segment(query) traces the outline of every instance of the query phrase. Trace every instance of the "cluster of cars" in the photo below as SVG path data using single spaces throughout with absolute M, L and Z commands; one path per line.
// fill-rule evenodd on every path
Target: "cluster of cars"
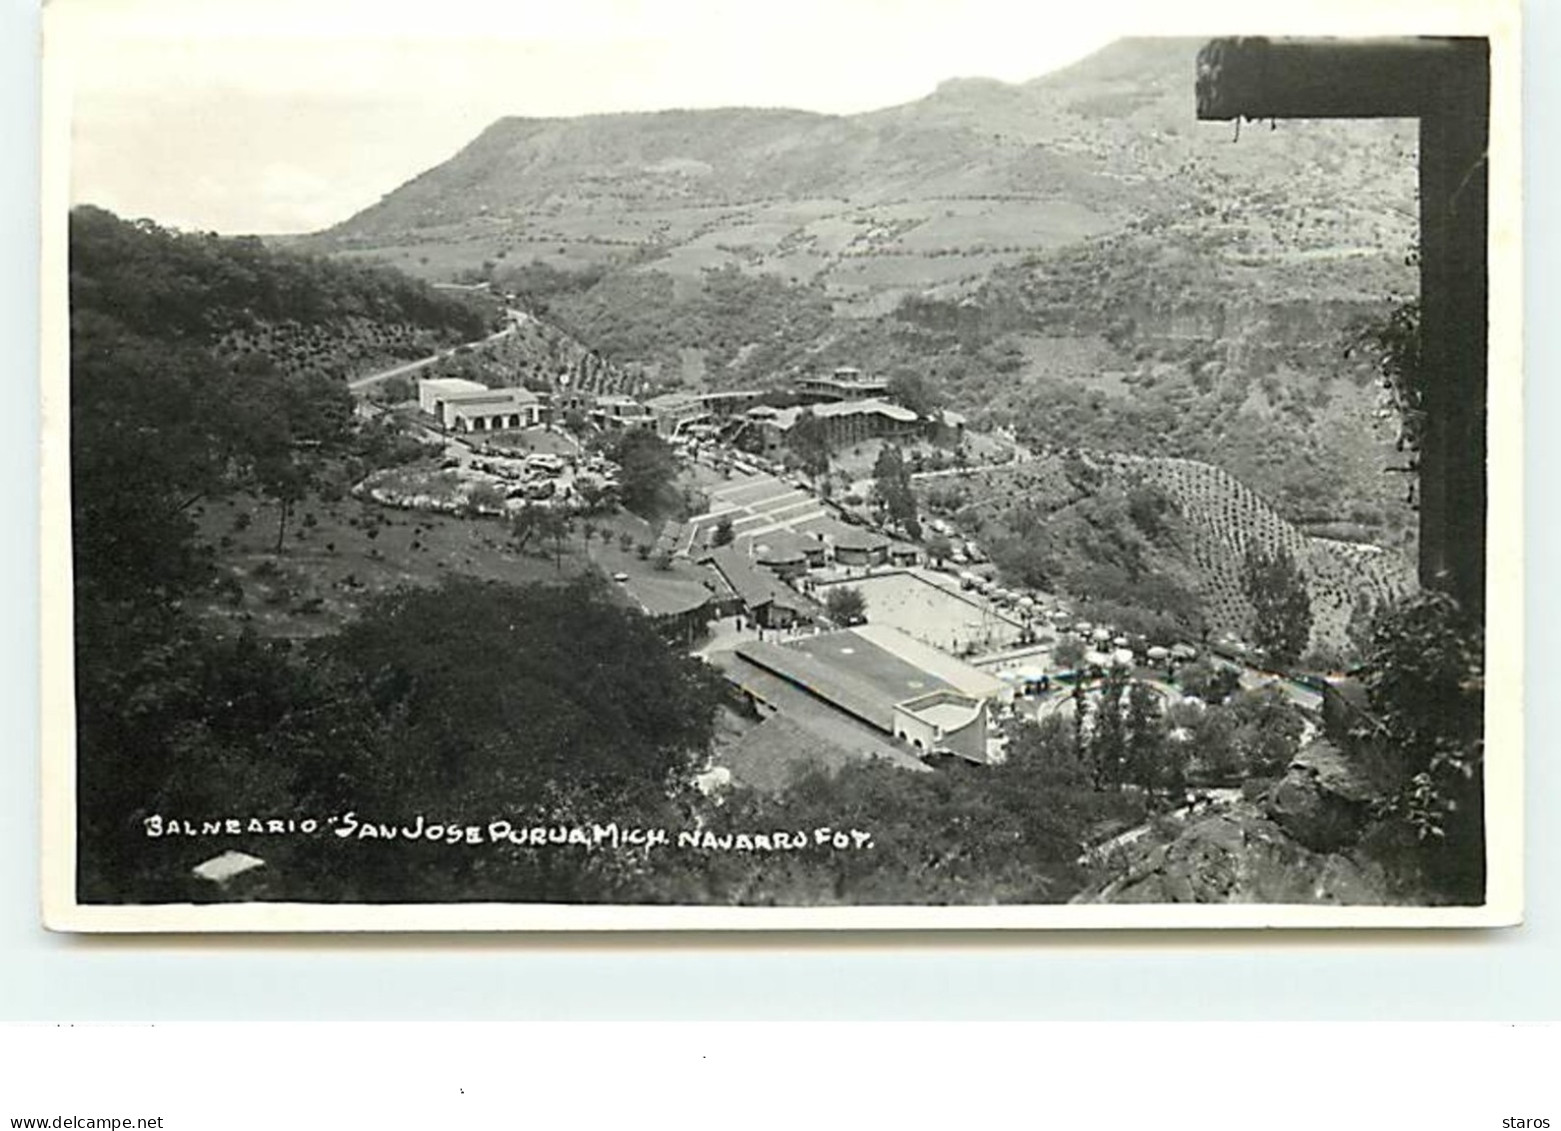
M 976 542 L 962 538 L 957 528 L 941 518 L 930 518 L 926 524 L 929 529 L 949 540 L 952 549 L 947 562 L 955 567 L 988 563 L 991 559 Z
M 567 503 L 573 501 L 582 488 L 588 487 L 599 492 L 613 489 L 618 483 L 616 465 L 603 457 L 593 455 L 579 461 L 550 453 L 531 453 L 524 455 L 497 454 L 490 447 L 463 462 L 466 469 L 493 477 L 506 483 L 507 498 L 533 501 L 556 500 Z M 460 457 L 451 456 L 441 466 L 452 468 L 464 466 Z

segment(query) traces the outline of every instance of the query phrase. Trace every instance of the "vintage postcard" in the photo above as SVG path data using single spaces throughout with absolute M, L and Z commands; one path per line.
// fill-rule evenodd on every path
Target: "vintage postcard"
M 1017 3 L 436 5 L 58 0 L 44 14 L 44 920 L 68 931 L 1499 926 L 1522 920 L 1522 682 L 1519 32 L 1517 4 L 1301 4 L 1256 19 L 1235 5 L 1099 6 L 1075 22 Z

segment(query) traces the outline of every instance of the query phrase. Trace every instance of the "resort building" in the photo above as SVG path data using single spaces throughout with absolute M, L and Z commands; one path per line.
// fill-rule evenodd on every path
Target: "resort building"
M 832 540 L 834 561 L 839 565 L 864 567 L 884 564 L 890 545 L 889 539 L 871 530 L 855 527 L 845 526 Z
M 748 409 L 744 417 L 749 445 L 761 455 L 773 455 L 785 448 L 788 433 L 806 413 L 821 423 L 824 441 L 832 447 L 842 447 L 869 439 L 911 440 L 924 432 L 922 419 L 912 410 L 880 398 L 872 398 L 784 408 L 762 405 Z
M 524 388 L 490 388 L 479 383 L 459 378 L 432 378 L 418 382 L 419 408 L 434 417 L 445 430 L 460 432 L 492 431 L 532 427 L 539 423 L 543 415 L 543 407 L 537 395 Z
M 698 424 L 714 424 L 741 413 L 753 404 L 763 394 L 756 390 L 727 390 L 703 393 L 681 391 L 665 393 L 651 398 L 644 403 L 654 419 L 658 432 L 668 437 L 680 434 L 688 426 Z
M 741 548 L 729 545 L 710 550 L 705 560 L 738 597 L 743 612 L 756 627 L 773 629 L 790 627 L 812 618 L 816 606 L 781 582 L 773 573 L 750 560 Z
M 810 635 L 787 643 L 745 642 L 733 651 L 734 658 L 722 665 L 730 680 L 754 695 L 753 688 L 778 683 L 793 692 L 805 692 L 807 709 L 816 712 L 826 706 L 842 716 L 900 741 L 906 750 L 921 756 L 947 753 L 979 764 L 993 760 L 988 746 L 991 696 L 973 693 L 957 684 L 1003 687 L 1002 682 L 970 668 L 974 675 L 952 672 L 951 665 L 969 667 L 950 657 L 942 657 L 935 671 L 920 665 L 901 652 L 884 646 L 856 629 Z M 944 677 L 956 673 L 956 681 Z
M 797 391 L 810 402 L 830 402 L 882 396 L 887 392 L 888 384 L 886 380 L 864 377 L 860 369 L 853 367 L 838 367 L 828 376 L 812 376 L 799 378 L 796 383 Z
M 587 414 L 593 422 L 605 430 L 652 426 L 657 420 L 649 407 L 630 396 L 618 394 L 599 396 Z

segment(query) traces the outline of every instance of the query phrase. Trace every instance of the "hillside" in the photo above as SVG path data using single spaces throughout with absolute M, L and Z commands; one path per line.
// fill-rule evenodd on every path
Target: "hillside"
M 1024 464 L 945 478 L 925 494 L 930 507 L 949 515 L 986 545 L 1011 581 L 1064 590 L 1094 608 L 1105 619 L 1171 624 L 1170 633 L 1248 634 L 1253 613 L 1243 589 L 1244 563 L 1250 546 L 1269 556 L 1282 549 L 1291 555 L 1306 580 L 1313 618 L 1310 650 L 1332 658 L 1352 653 L 1367 612 L 1414 590 L 1413 565 L 1403 556 L 1371 545 L 1307 536 L 1258 494 L 1218 467 L 1197 461 L 1106 452 L 1072 451 L 1044 455 Z
M 753 108 L 604 115 L 565 119 L 500 119 L 453 157 L 311 241 L 319 249 L 387 255 L 433 277 L 540 258 L 556 266 L 649 264 L 679 279 L 728 264 L 797 281 L 818 281 L 859 310 L 885 310 L 906 293 L 967 289 L 995 268 L 1121 229 L 1136 217 L 1217 209 L 1198 223 L 1220 241 L 1328 258 L 1403 252 L 1413 231 L 1413 131 L 1390 122 L 1287 123 L 1279 130 L 1249 128 L 1235 144 L 1231 128 L 1196 122 L 1191 91 L 1196 40 L 1124 40 L 1071 67 L 1020 85 L 979 79 L 952 80 L 917 102 L 849 117 Z
M 84 205 L 71 213 L 70 281 L 72 310 L 114 320 L 118 330 L 141 338 L 210 351 L 219 361 L 237 368 L 260 366 L 288 377 L 319 376 L 340 380 L 485 334 L 497 310 L 491 304 L 445 295 L 397 271 L 270 249 L 258 240 L 165 230 L 149 223 L 124 221 L 104 210 Z

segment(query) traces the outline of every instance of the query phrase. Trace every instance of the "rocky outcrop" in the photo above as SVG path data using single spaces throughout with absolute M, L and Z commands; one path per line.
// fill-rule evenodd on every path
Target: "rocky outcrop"
M 1265 806 L 1267 814 L 1283 831 L 1311 850 L 1329 852 L 1344 848 L 1356 842 L 1370 817 L 1372 804 L 1382 793 L 1357 763 L 1334 743 L 1320 738 L 1300 751 L 1281 780 L 1267 794 Z
M 1384 770 L 1369 752 L 1355 752 L 1320 736 L 1298 752 L 1282 778 L 1267 788 L 1256 788 L 1219 809 L 1166 820 L 1150 834 L 1120 850 L 1105 866 L 1108 875 L 1076 898 L 1074 902 L 1384 904 L 1401 902 L 1382 867 L 1359 848 L 1372 820 L 1374 804 L 1389 792 Z
M 1296 840 L 1265 814 L 1260 804 L 1241 801 L 1215 814 L 1192 819 L 1173 840 L 1129 846 L 1118 861 L 1113 878 L 1090 887 L 1074 899 L 1074 903 L 1232 903 L 1378 905 L 1394 902 L 1381 867 L 1346 854 L 1315 852 Z

